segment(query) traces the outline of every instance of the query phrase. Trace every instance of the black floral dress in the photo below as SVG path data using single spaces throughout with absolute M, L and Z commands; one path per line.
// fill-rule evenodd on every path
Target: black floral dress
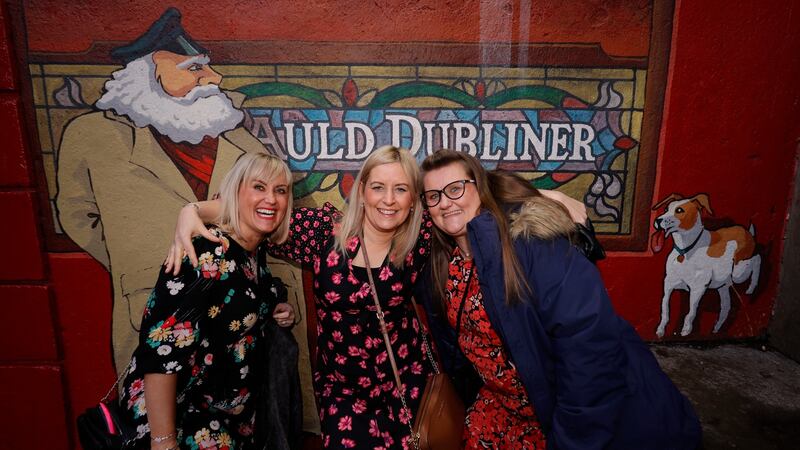
M 177 374 L 177 424 L 180 448 L 199 449 L 239 449 L 253 447 L 256 396 L 262 381 L 263 359 L 258 353 L 261 340 L 261 327 L 277 303 L 277 279 L 273 279 L 263 263 L 258 265 L 254 254 L 216 230 L 211 231 L 222 237 L 221 245 L 199 237 L 193 241 L 200 263 L 195 270 L 185 257 L 179 277 L 162 272 L 145 308 L 141 327 L 139 344 L 133 355 L 120 399 L 121 405 L 138 429 L 138 447 L 149 448 L 149 430 L 144 392 L 144 375 L 150 373 Z
M 329 448 L 388 449 L 411 448 L 409 426 L 412 419 L 403 410 L 377 317 L 366 268 L 352 265 L 352 261 L 361 246 L 358 238 L 349 239 L 346 255 L 336 250 L 333 229 L 334 221 L 339 212 L 327 202 L 322 208 L 300 208 L 292 211 L 289 241 L 281 246 L 272 246 L 267 250 L 275 256 L 289 258 L 313 269 L 313 288 L 317 312 L 317 350 L 314 382 L 321 423 L 323 446 Z M 410 299 L 420 265 L 427 257 L 431 223 L 427 221 L 421 232 L 417 247 L 406 257 L 404 269 L 397 269 L 387 260 L 372 272 L 402 382 L 405 386 L 409 408 L 415 412 L 431 368 L 423 351 L 419 324 L 413 311 Z

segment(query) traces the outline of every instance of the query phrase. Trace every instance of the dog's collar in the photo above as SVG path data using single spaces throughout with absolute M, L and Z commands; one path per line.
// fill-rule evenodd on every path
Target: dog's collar
M 681 257 L 693 249 L 699 241 L 703 234 L 702 230 L 698 235 L 696 239 L 688 246 L 684 248 L 681 248 L 675 244 L 673 239 L 673 248 L 678 252 Z

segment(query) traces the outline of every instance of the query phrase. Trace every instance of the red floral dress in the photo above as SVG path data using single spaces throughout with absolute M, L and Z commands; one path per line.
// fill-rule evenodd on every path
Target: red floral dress
M 485 382 L 472 406 L 468 409 L 463 437 L 465 448 L 470 449 L 540 449 L 545 448 L 545 438 L 516 368 L 507 355 L 500 338 L 492 327 L 485 310 L 476 272 L 472 260 L 464 260 L 457 247 L 450 262 L 447 286 L 447 318 L 452 327 L 456 327 L 458 313 L 464 293 L 467 275 L 471 272 L 458 338 L 459 346 Z
M 345 254 L 336 249 L 333 228 L 335 217 L 340 214 L 329 202 L 321 208 L 297 208 L 291 213 L 289 241 L 279 246 L 269 246 L 267 251 L 274 256 L 291 259 L 313 270 L 313 288 L 318 319 L 316 369 L 313 377 L 320 418 L 323 444 L 324 448 L 393 449 L 411 449 L 409 425 L 411 418 L 403 411 L 371 294 L 366 268 L 353 265 L 352 260 L 358 253 L 360 246 L 359 238 L 350 238 Z M 428 251 L 431 225 L 429 219 L 423 227 L 416 247 L 406 258 L 403 270 L 394 266 L 387 260 L 372 272 L 402 382 L 406 388 L 408 405 L 412 412 L 416 410 L 431 368 L 423 352 L 419 326 L 410 301 L 413 283 Z

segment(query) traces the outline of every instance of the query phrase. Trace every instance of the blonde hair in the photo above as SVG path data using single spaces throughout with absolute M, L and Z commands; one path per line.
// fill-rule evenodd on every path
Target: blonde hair
M 422 217 L 422 206 L 418 188 L 420 179 L 418 165 L 409 150 L 387 145 L 376 150 L 369 155 L 355 179 L 348 200 L 348 205 L 342 217 L 340 230 L 336 237 L 335 243 L 338 250 L 345 254 L 347 241 L 363 232 L 364 211 L 362 207 L 364 186 L 374 168 L 381 165 L 399 162 L 409 180 L 409 189 L 413 202 L 409 216 L 395 231 L 390 250 L 390 259 L 395 267 L 402 268 L 405 262 L 406 257 L 413 249 L 418 238 Z
M 274 243 L 282 243 L 288 238 L 289 223 L 293 202 L 291 173 L 286 163 L 276 156 L 263 152 L 256 153 L 246 153 L 241 156 L 222 181 L 219 194 L 220 198 L 220 213 L 215 222 L 224 232 L 241 234 L 239 219 L 239 206 L 238 193 L 242 185 L 258 178 L 266 181 L 275 179 L 283 175 L 287 184 L 288 196 L 287 209 L 280 224 L 267 238 Z

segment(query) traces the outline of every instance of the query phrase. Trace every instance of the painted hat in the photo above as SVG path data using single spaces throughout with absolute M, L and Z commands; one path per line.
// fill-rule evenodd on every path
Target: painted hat
M 159 19 L 154 22 L 145 33 L 129 44 L 111 50 L 111 57 L 126 64 L 138 58 L 159 50 L 164 50 L 183 55 L 192 56 L 209 53 L 206 49 L 201 46 L 188 35 L 181 25 L 181 14 L 176 8 L 172 7 L 164 12 Z

